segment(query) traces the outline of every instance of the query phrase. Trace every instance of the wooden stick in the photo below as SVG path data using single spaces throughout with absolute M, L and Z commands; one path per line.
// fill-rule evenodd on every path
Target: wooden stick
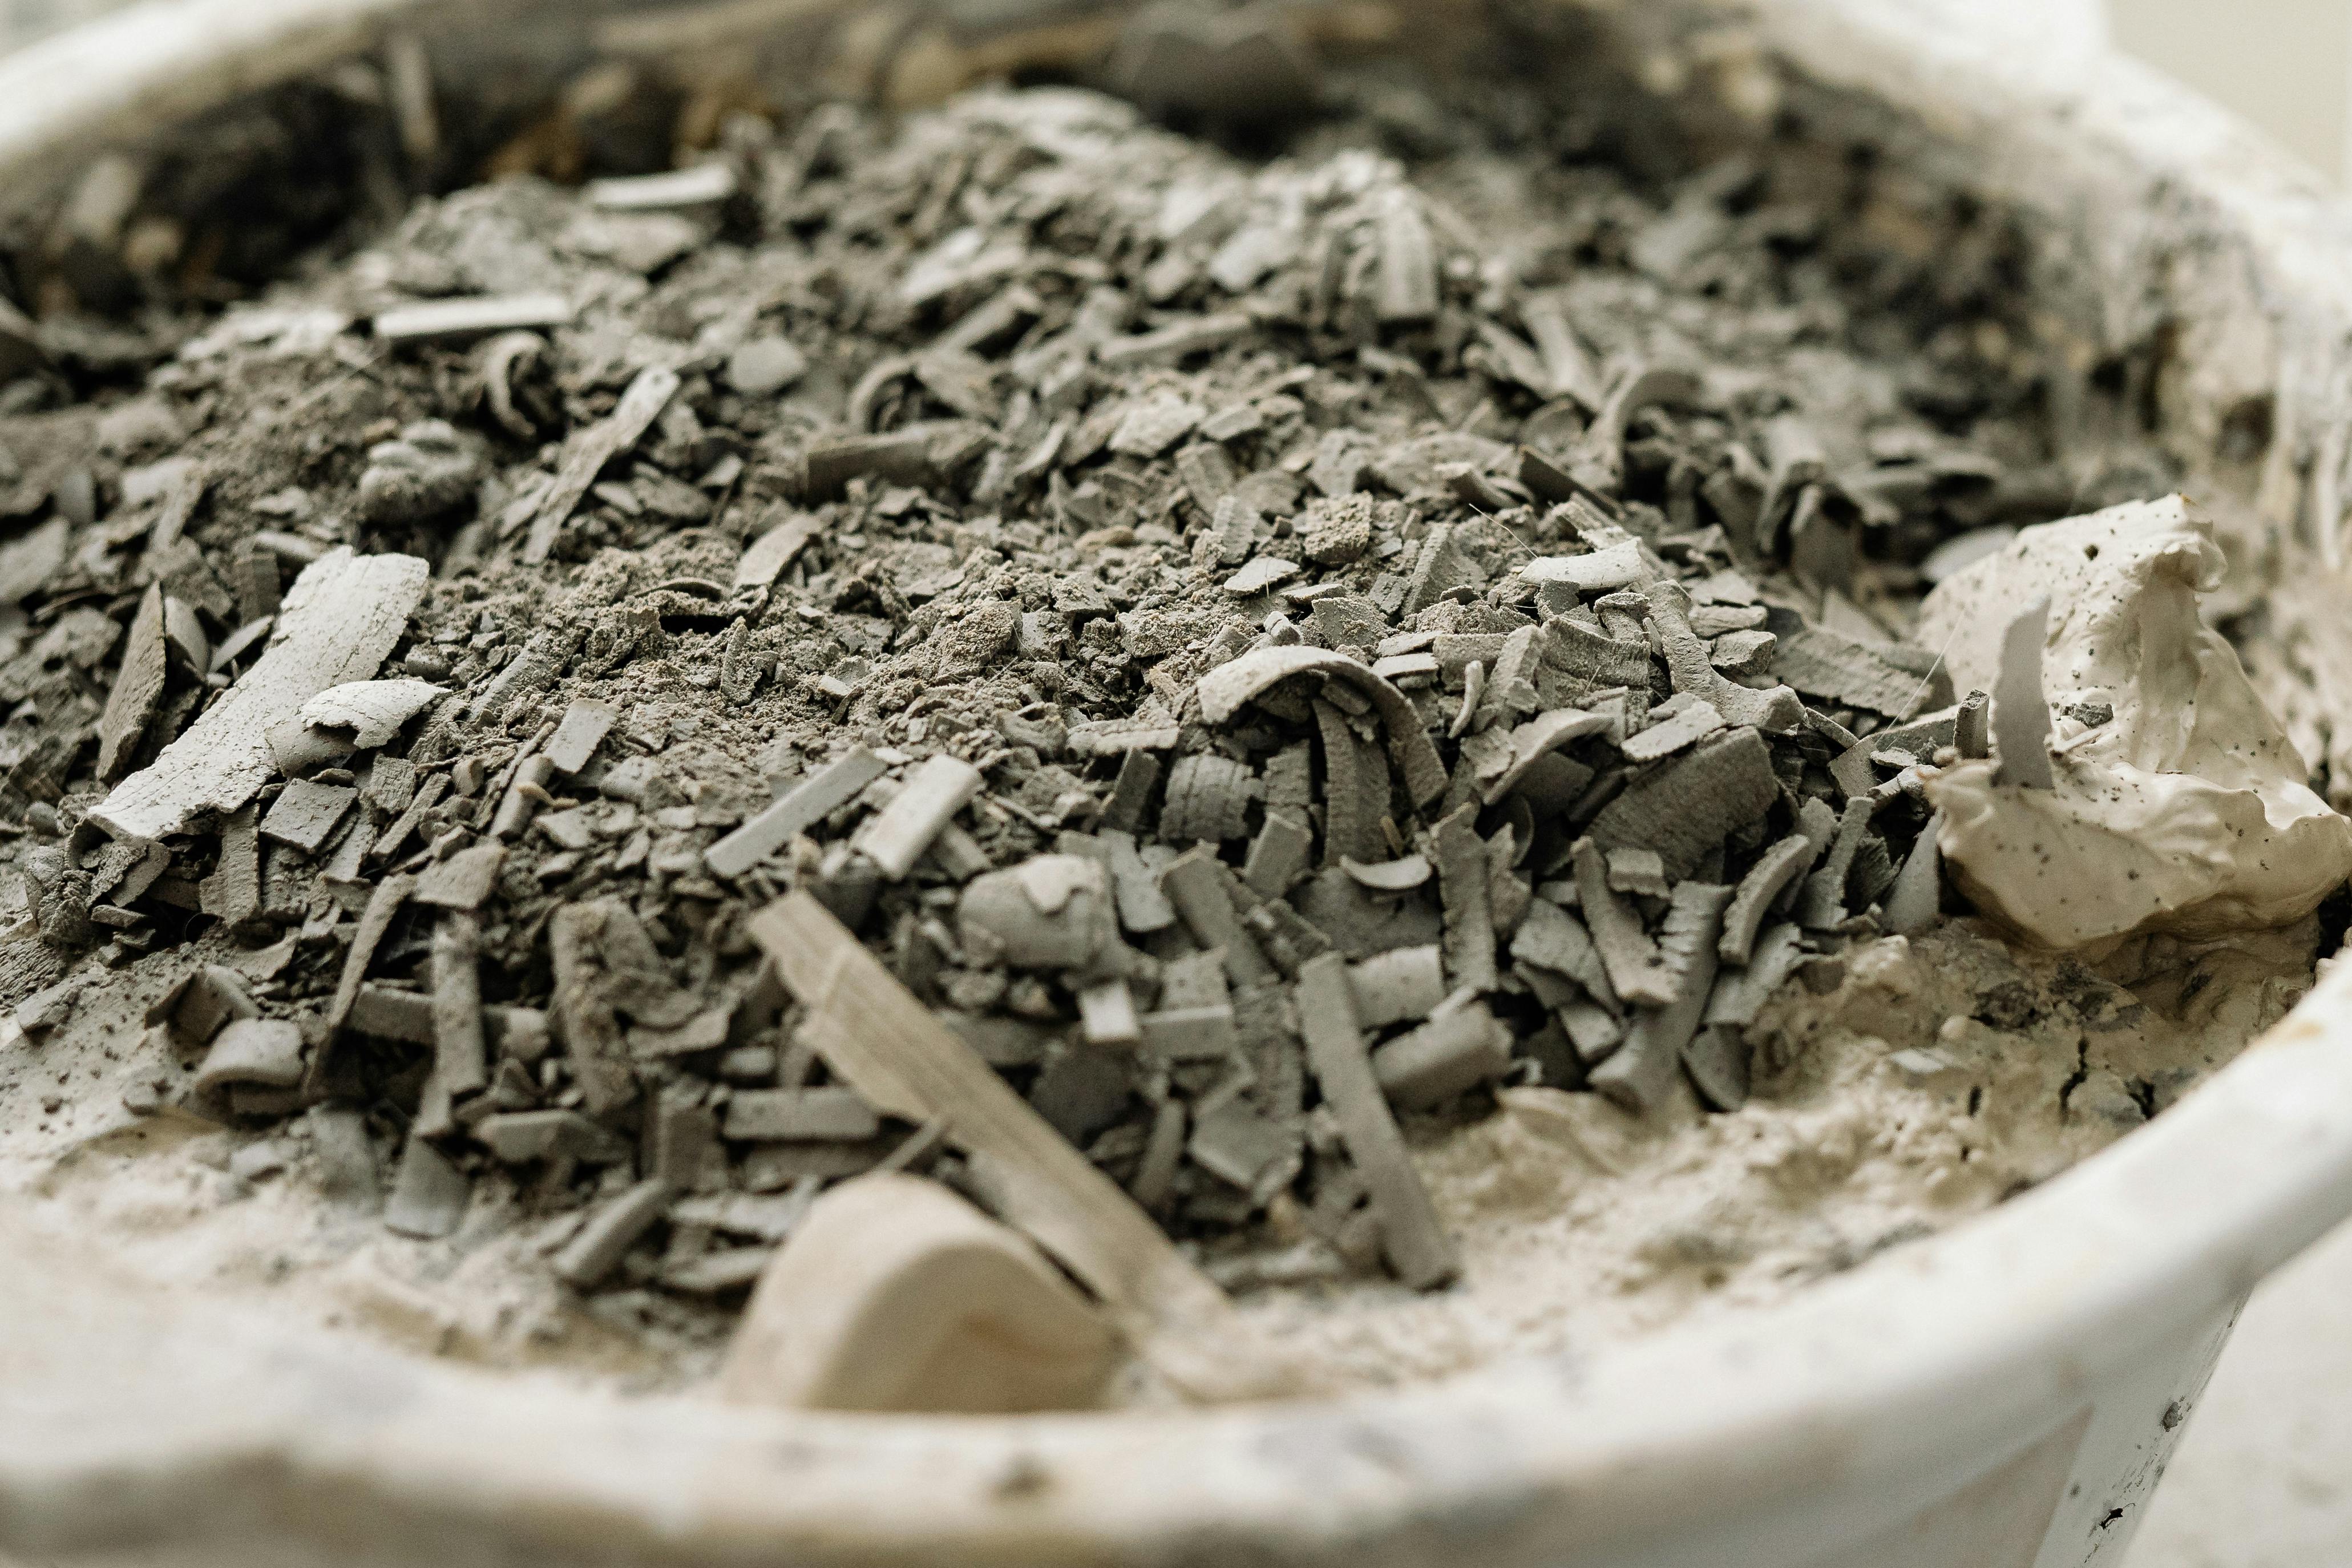
M 837 1075 L 878 1110 L 909 1121 L 940 1123 L 1009 1218 L 1060 1260 L 1099 1297 L 1141 1357 L 1186 1395 L 1206 1402 L 1270 1397 L 1298 1391 L 1297 1381 L 1259 1345 L 1216 1286 L 1180 1253 L 1149 1216 L 910 994 L 816 898 L 798 890 L 761 910 L 749 928 L 792 993 L 811 1009 L 804 1037 Z

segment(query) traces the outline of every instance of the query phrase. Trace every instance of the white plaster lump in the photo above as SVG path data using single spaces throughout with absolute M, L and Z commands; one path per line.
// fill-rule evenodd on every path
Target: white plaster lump
M 2290 923 L 2307 915 L 2352 872 L 2352 825 L 2308 787 L 2306 768 L 2252 685 L 2229 643 L 2199 617 L 2199 598 L 2221 584 L 2223 555 L 2184 497 L 2172 496 L 2026 530 L 2013 544 L 1944 582 L 1922 606 L 1918 637 L 1928 647 L 1943 647 L 1958 689 L 1993 689 L 2003 632 L 2034 599 L 2051 599 L 2043 652 L 2044 698 L 2055 710 L 2050 790 L 1996 783 L 1999 760 L 1964 762 L 1929 773 L 1926 789 L 1944 817 L 1938 845 L 1955 879 L 1977 908 L 2019 937 L 2055 949 L 2082 949 L 2154 931 L 2196 939 Z M 2113 718 L 2087 726 L 2074 710 L 2111 706 Z

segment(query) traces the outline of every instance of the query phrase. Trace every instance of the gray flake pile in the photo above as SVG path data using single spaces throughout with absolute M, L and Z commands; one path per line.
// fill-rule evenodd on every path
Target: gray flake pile
M 1651 1109 L 1688 1081 L 1719 1110 L 1748 1094 L 1746 1026 L 1782 984 L 1833 975 L 1850 940 L 1933 921 L 1941 893 L 1916 769 L 1945 747 L 1982 755 L 1983 718 L 1899 632 L 1931 549 L 2081 500 L 2004 340 L 2000 237 L 1910 268 L 1869 248 L 1867 174 L 1738 160 L 1652 194 L 1581 143 L 1537 137 L 1538 99 L 1339 78 L 1280 157 L 1254 165 L 1078 90 L 981 91 L 897 124 L 829 107 L 784 128 L 738 119 L 708 163 L 573 190 L 523 177 L 421 202 L 394 229 L 216 319 L 152 313 L 128 344 L 63 309 L 37 324 L 42 363 L 0 395 L 5 789 L 32 929 L 0 950 L 26 1049 L 67 1037 L 100 987 L 142 986 L 158 1106 L 256 1127 L 301 1113 L 331 1191 L 409 1237 L 446 1237 L 496 1195 L 551 1228 L 548 1266 L 576 1288 L 625 1287 L 645 1322 L 736 1300 L 823 1184 L 882 1166 L 971 1184 L 940 1130 L 890 1122 L 828 1073 L 742 922 L 785 889 L 810 890 L 1138 1204 L 1243 1279 L 1271 1210 L 1336 1273 L 1379 1269 L 1434 1286 L 1454 1267 L 1395 1121 L 1483 1115 L 1494 1087 L 1532 1081 Z

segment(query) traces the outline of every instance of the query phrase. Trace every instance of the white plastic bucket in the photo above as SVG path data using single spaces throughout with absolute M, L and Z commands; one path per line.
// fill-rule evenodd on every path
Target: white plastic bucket
M 1950 1235 L 1904 1248 L 1773 1310 L 1578 1360 L 1517 1363 L 1442 1384 L 1325 1402 L 1173 1415 L 958 1421 L 759 1414 L 679 1398 L 629 1400 L 271 1331 L 206 1307 L 155 1298 L 0 1212 L 0 1547 L 54 1561 L 403 1563 L 1146 1564 L 1680 1568 L 2059 1568 L 2118 1562 L 2241 1301 L 2261 1279 L 2352 1209 L 2352 967 L 2209 1085 L 2108 1152 Z M 1668 6 L 1601 7 L 1603 28 L 1639 28 L 1660 80 L 1717 85 L 1752 114 L 1780 81 L 1873 100 L 1937 177 L 2035 214 L 2045 241 L 2037 271 L 2098 305 L 2084 331 L 2119 344 L 2165 319 L 2186 345 L 2233 345 L 2167 395 L 2167 432 L 2191 442 L 2244 398 L 2270 398 L 2279 447 L 2257 498 L 2285 552 L 2336 559 L 2346 446 L 2333 436 L 2352 376 L 2352 225 L 2292 166 L 2218 110 L 2101 50 L 2095 29 L 2041 5 L 1755 0 L 1738 22 L 1706 27 Z M 413 0 L 194 0 L 142 6 L 0 64 L 0 203 L 65 177 L 84 153 L 374 45 L 387 26 L 519 17 L 516 0 L 437 9 Z M 765 0 L 777 14 L 831 12 L 830 0 Z

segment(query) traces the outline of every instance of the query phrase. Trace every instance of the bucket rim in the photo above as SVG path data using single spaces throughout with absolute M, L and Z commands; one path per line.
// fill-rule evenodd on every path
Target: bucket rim
M 174 1310 L 1 1215 L 0 1334 L 0 1537 L 89 1545 L 256 1527 L 323 1542 L 372 1528 L 458 1547 L 488 1527 L 543 1552 L 584 1548 L 678 1563 L 787 1552 L 812 1562 L 1376 1562 L 1399 1539 L 1495 1563 L 1535 1562 L 1564 1537 L 1594 1550 L 1649 1539 L 1661 1517 L 1727 1523 L 1806 1476 L 1902 1477 L 1966 1444 L 2060 1425 L 2103 1373 L 2221 1313 L 2352 1206 L 2352 966 L 2336 964 L 2289 1018 L 2159 1120 L 2008 1205 L 1777 1306 L 1580 1357 L 1507 1362 L 1440 1384 L 1255 1408 L 997 1419 L 817 1415 L 734 1410 L 685 1396 L 630 1401 L 532 1374 L 472 1372 L 316 1335 L 269 1334 L 211 1304 Z M 2352 214 L 2283 153 L 2191 91 L 2109 52 L 2092 28 L 2052 38 L 2049 7 L 2015 1 L 1889 7 L 1864 0 L 1753 0 L 1742 12 L 1769 51 L 1811 79 L 1882 98 L 1979 162 L 1983 184 L 2082 230 L 2093 251 L 2159 212 L 2176 245 L 2218 246 L 2236 269 L 2226 288 L 2183 309 L 2259 312 L 2278 332 L 2282 441 L 2307 433 L 2352 372 Z M 0 188 L 21 188 L 70 159 L 364 49 L 442 0 L 154 0 L 0 59 Z M 2339 521 L 2316 495 L 2283 521 L 2331 548 Z M 2087 263 L 2129 276 L 2147 257 L 2119 244 Z M 1920 1502 L 1889 1479 L 1887 1517 Z

